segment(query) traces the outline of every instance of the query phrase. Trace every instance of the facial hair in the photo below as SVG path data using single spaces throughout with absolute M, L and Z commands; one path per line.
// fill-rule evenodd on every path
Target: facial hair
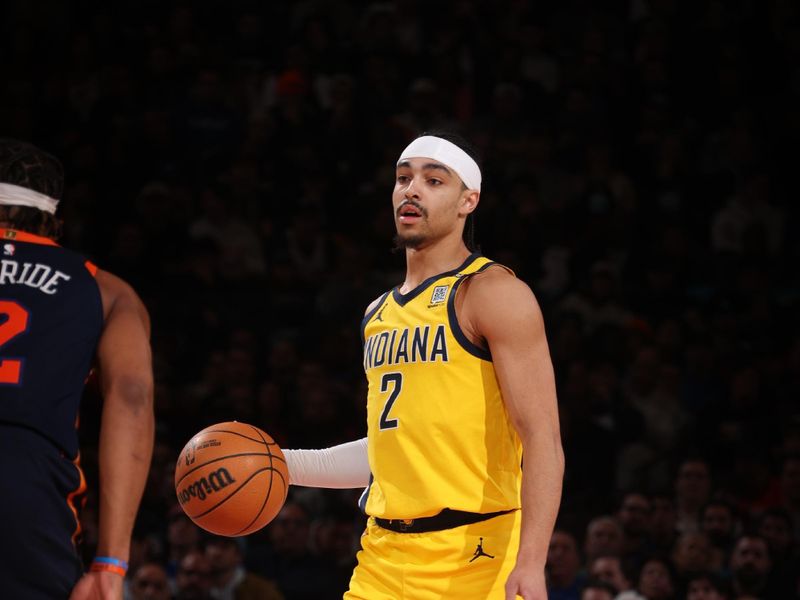
M 403 236 L 397 232 L 393 239 L 393 251 L 397 252 L 406 249 L 418 249 L 428 238 L 424 234 L 415 234 Z M 412 200 L 404 200 L 397 209 L 395 213 L 399 215 L 405 205 L 413 205 L 420 213 L 422 219 L 427 219 L 428 212 L 423 206 Z

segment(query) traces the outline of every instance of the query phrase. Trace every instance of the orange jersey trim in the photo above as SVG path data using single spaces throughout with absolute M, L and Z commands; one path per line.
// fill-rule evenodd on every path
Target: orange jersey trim
M 85 261 L 85 266 L 90 273 L 93 277 L 96 277 L 98 269 L 98 268 L 95 264 L 90 261 L 86 260 L 88 261 Z
M 76 498 L 77 498 L 85 493 L 87 489 L 87 483 L 83 471 L 80 466 L 80 452 L 73 462 L 73 463 L 78 471 L 80 479 L 78 487 L 67 495 L 66 501 L 68 506 L 75 518 L 76 526 L 71 538 L 73 545 L 77 546 L 77 542 L 78 538 L 82 532 L 82 527 L 81 525 L 76 502 Z
M 3 228 L 0 228 L 0 238 L 7 240 L 12 240 L 51 246 L 58 246 L 60 245 L 53 240 L 44 236 L 40 236 L 26 232 Z

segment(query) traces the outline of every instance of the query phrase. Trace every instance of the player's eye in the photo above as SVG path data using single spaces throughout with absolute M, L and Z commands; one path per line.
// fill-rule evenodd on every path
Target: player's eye
M 410 180 L 409 176 L 403 175 L 398 175 L 396 179 L 397 183 L 404 184 L 408 183 Z

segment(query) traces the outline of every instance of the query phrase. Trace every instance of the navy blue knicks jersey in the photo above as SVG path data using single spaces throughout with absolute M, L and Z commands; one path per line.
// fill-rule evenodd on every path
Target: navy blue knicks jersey
M 103 324 L 103 312 L 100 291 L 95 279 L 96 267 L 79 255 L 58 245 L 50 239 L 22 232 L 0 228 L 0 423 L 17 425 L 33 430 L 52 441 L 73 460 L 79 454 L 76 428 L 79 405 L 85 382 L 90 370 Z

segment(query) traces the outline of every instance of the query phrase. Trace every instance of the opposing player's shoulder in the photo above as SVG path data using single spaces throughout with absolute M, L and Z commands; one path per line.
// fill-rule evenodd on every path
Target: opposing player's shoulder
M 146 322 L 149 329 L 149 318 L 144 304 L 132 286 L 121 278 L 105 270 L 98 269 L 95 276 L 102 298 L 104 316 L 107 320 L 115 312 L 130 310 L 134 311 Z

